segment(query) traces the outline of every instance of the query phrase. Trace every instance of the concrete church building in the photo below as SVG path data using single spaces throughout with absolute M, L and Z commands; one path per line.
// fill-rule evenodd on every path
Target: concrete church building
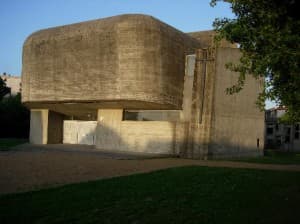
M 122 15 L 113 17 L 47 29 L 39 31 L 28 37 L 23 48 L 22 101 L 31 111 L 30 142 L 34 144 L 88 144 L 102 150 L 140 152 L 179 155 L 184 157 L 205 159 L 218 157 L 260 155 L 264 144 L 264 113 L 255 108 L 255 100 L 262 87 L 260 81 L 249 78 L 243 91 L 233 96 L 226 95 L 225 89 L 236 82 L 238 75 L 226 69 L 225 64 L 230 61 L 238 61 L 240 54 L 239 49 L 233 45 L 225 42 L 216 48 L 213 43 L 213 32 L 209 31 L 190 33 L 186 34 L 150 16 L 142 15 Z

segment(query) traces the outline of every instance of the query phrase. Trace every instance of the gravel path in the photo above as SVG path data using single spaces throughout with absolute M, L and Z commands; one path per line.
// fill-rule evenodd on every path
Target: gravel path
M 209 161 L 193 160 L 173 158 L 153 158 L 153 155 L 127 154 L 96 151 L 87 146 L 79 146 L 75 151 L 73 146 L 35 146 L 25 145 L 20 149 L 12 151 L 0 152 L 0 194 L 27 191 L 66 184 L 112 177 L 146 172 L 173 167 L 194 165 L 216 167 L 250 168 L 257 169 L 295 171 L 300 171 L 300 165 L 280 165 L 260 164 L 236 162 L 222 161 Z

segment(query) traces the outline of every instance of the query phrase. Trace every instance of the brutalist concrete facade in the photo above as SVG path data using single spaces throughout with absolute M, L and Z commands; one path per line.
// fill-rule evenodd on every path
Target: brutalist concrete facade
M 26 40 L 23 50 L 22 89 L 22 102 L 31 109 L 31 120 L 30 141 L 37 144 L 64 143 L 82 143 L 77 139 L 82 139 L 100 149 L 169 154 L 174 154 L 191 158 L 230 157 L 262 154 L 264 130 L 264 113 L 258 110 L 254 103 L 261 86 L 260 81 L 249 79 L 244 89 L 239 95 L 226 96 L 225 89 L 236 82 L 237 74 L 225 69 L 225 64 L 230 61 L 238 61 L 240 54 L 238 48 L 223 41 L 218 47 L 213 44 L 213 32 L 208 31 L 185 34 L 150 16 L 140 15 L 122 15 L 113 17 L 43 30 L 33 34 Z M 124 120 L 127 110 L 135 110 L 137 114 L 145 114 L 146 120 Z M 83 135 L 84 121 L 95 121 L 86 124 L 87 131 Z M 76 128 L 70 128 L 73 122 Z

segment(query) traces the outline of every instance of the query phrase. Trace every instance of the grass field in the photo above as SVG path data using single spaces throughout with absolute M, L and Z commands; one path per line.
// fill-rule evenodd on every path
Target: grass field
M 300 203 L 300 172 L 267 171 L 242 169 L 195 167 L 181 167 L 148 173 L 70 185 L 51 189 L 12 195 L 0 196 L 0 223 L 129 223 L 241 223 L 286 223 L 298 223 L 300 219 L 299 207 Z
M 2 151 L 9 150 L 10 148 L 15 146 L 21 144 L 28 142 L 28 140 L 27 139 L 23 139 L 9 138 L 0 138 L 0 151 Z
M 270 150 L 265 151 L 265 152 L 263 157 L 247 158 L 235 159 L 232 161 L 238 161 L 256 163 L 277 164 L 296 164 L 300 165 L 300 153 L 290 152 L 285 152 Z

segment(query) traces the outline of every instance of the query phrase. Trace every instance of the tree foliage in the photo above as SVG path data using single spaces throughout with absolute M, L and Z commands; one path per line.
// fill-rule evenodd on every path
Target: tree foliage
M 4 80 L 0 77 L 0 102 L 6 94 L 10 93 L 10 88 L 6 86 L 6 84 Z
M 287 106 L 290 121 L 299 121 L 300 117 L 300 74 L 299 70 L 300 54 L 299 48 L 300 44 L 300 23 L 298 13 L 297 0 L 212 0 L 210 5 L 214 6 L 219 1 L 223 1 L 229 3 L 235 16 L 233 19 L 227 18 L 219 18 L 215 20 L 214 27 L 217 32 L 217 40 L 224 38 L 233 43 L 238 43 L 242 54 L 239 64 L 229 64 L 228 67 L 234 71 L 239 72 L 240 76 L 236 84 L 228 89 L 229 94 L 239 92 L 243 87 L 246 76 L 250 74 L 256 78 L 265 78 L 265 86 L 264 91 L 258 96 L 258 103 L 262 108 L 266 99 L 274 100 L 279 104 Z
M 29 136 L 30 113 L 28 109 L 21 103 L 21 96 L 19 92 L 17 95 L 13 96 L 6 97 L 1 100 L 0 101 L 0 137 L 5 138 L 28 138 Z

